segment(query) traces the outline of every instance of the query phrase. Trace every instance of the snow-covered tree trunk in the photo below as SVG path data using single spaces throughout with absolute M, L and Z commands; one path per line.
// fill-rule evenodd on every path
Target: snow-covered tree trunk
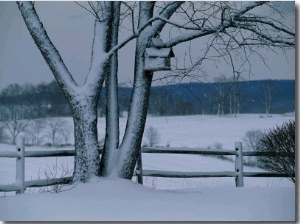
M 74 176 L 73 180 L 76 181 L 86 182 L 91 177 L 99 175 L 100 155 L 98 146 L 97 133 L 97 113 L 96 106 L 97 106 L 95 97 L 87 97 L 77 100 L 75 99 L 71 101 L 72 108 L 74 124 L 75 146 L 75 159 Z
M 114 161 L 115 163 L 114 157 L 115 158 L 119 144 L 119 119 L 118 96 L 118 55 L 116 51 L 111 57 L 106 72 L 107 72 L 105 84 L 106 86 L 106 129 L 105 142 L 101 158 L 100 169 L 100 176 L 108 176 L 112 166 L 115 166 Z M 111 31 L 107 32 L 107 52 L 112 48 L 118 44 L 118 37 L 120 14 L 120 2 L 111 2 L 112 5 L 111 10 L 112 8 L 111 14 L 113 15 L 109 21 Z
M 90 71 L 83 87 L 77 88 L 73 95 L 69 100 L 73 114 L 74 124 L 75 146 L 76 151 L 74 172 L 74 176 L 73 180 L 83 182 L 87 181 L 94 176 L 100 176 L 100 150 L 98 145 L 97 118 L 97 104 L 102 86 L 109 69 L 109 61 L 102 58 L 108 52 L 110 45 L 109 37 L 111 38 L 112 27 L 110 22 L 112 17 L 112 2 L 98 2 L 96 9 L 97 14 L 95 22 L 93 47 L 92 60 Z
M 90 70 L 83 86 L 78 86 L 68 70 L 55 47 L 48 36 L 36 12 L 32 2 L 17 2 L 20 11 L 28 29 L 32 37 L 57 81 L 67 99 L 73 114 L 75 143 L 75 165 L 73 181 L 85 182 L 94 176 L 99 176 L 100 160 L 97 136 L 97 103 L 100 91 L 105 78 L 105 71 L 109 57 L 106 53 L 106 35 L 109 30 L 108 18 L 110 18 L 110 8 L 111 4 L 107 2 L 99 2 L 95 9 L 97 13 L 95 21 L 92 55 Z
M 153 72 L 149 71 L 144 71 L 144 66 L 143 53 L 148 44 L 149 38 L 155 37 L 162 30 L 166 23 L 163 21 L 157 21 L 155 23 L 146 27 L 140 34 L 137 39 L 135 56 L 134 85 L 130 106 L 129 114 L 126 126 L 124 137 L 120 146 L 120 152 L 118 156 L 117 164 L 120 164 L 118 168 L 118 173 L 114 174 L 122 178 L 131 179 L 133 174 L 136 162 L 141 146 L 142 139 L 145 127 L 152 80 L 153 76 Z M 153 16 L 153 13 L 155 2 L 139 2 L 139 19 L 138 24 L 139 28 L 144 26 Z M 161 16 L 169 20 L 171 16 L 182 3 L 178 2 L 176 3 L 171 3 L 162 11 Z
M 124 137 L 120 146 L 120 152 L 118 156 L 121 161 L 117 161 L 120 165 L 119 170 L 119 177 L 131 179 L 138 154 L 140 148 L 146 120 L 147 111 L 150 92 L 153 73 L 154 72 L 144 71 L 143 60 L 142 56 L 143 52 L 147 46 L 148 40 L 151 36 L 150 29 L 152 28 L 147 27 L 140 35 L 137 39 L 135 57 L 135 69 L 134 86 L 137 86 L 133 90 L 130 106 L 129 115 L 125 131 Z M 140 7 L 139 14 L 139 27 L 143 26 L 153 15 L 154 2 L 140 2 L 139 7 Z

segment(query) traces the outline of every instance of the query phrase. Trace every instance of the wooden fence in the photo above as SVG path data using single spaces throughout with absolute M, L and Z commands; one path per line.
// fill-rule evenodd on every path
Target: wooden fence
M 195 178 L 218 177 L 234 177 L 235 181 L 236 187 L 244 187 L 243 177 L 290 177 L 286 174 L 274 172 L 243 172 L 243 156 L 266 156 L 268 155 L 256 152 L 243 152 L 241 142 L 235 142 L 235 150 L 215 150 L 203 148 L 191 148 L 157 147 L 142 147 L 137 162 L 135 173 L 138 183 L 143 184 L 143 176 L 174 178 Z M 172 171 L 150 170 L 142 170 L 142 153 L 151 153 L 174 154 L 187 154 L 210 155 L 235 155 L 235 171 L 204 172 L 186 172 Z M 25 157 L 56 157 L 75 156 L 75 150 L 37 151 L 25 151 L 24 138 L 18 138 L 15 152 L 0 152 L 0 158 L 3 157 L 16 158 L 16 183 L 8 185 L 0 185 L 0 191 L 6 191 L 4 192 L 15 191 L 18 193 L 24 193 L 27 187 L 38 187 L 49 186 L 59 184 L 67 184 L 72 181 L 72 177 L 66 177 L 49 179 L 25 181 Z
M 244 187 L 244 177 L 291 177 L 286 174 L 275 172 L 244 172 L 243 169 L 244 164 L 243 159 L 244 156 L 270 156 L 269 154 L 258 152 L 243 152 L 242 146 L 242 142 L 235 142 L 235 150 L 215 150 L 204 148 L 185 148 L 147 147 L 143 147 L 141 151 L 143 153 L 153 153 L 176 154 L 187 154 L 210 155 L 235 155 L 235 171 L 204 172 L 186 172 L 172 171 L 150 170 L 142 170 L 142 157 L 140 152 L 137 162 L 137 170 L 136 168 L 137 182 L 143 185 L 143 176 L 161 177 L 172 178 L 195 178 L 218 177 L 235 177 L 235 183 L 236 187 Z M 280 156 L 286 156 L 284 155 L 277 155 Z
M 4 185 L 0 185 L 0 192 L 2 191 L 7 192 L 12 191 L 16 191 L 16 193 L 24 193 L 27 187 L 41 187 L 54 185 L 61 184 L 67 184 L 72 182 L 72 176 L 68 177 L 55 178 L 51 179 L 45 179 L 37 180 L 25 181 L 25 157 L 58 157 L 75 156 L 75 150 L 71 150 L 41 151 L 25 151 L 25 145 L 24 138 L 17 138 L 16 151 L 14 152 L 0 152 L 0 158 L 3 157 L 12 158 L 16 158 L 16 181 L 14 184 Z

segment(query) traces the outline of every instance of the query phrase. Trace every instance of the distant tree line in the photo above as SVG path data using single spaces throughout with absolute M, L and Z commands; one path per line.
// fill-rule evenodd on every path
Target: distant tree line
M 241 81 L 235 82 L 220 76 L 214 83 L 188 83 L 179 85 L 159 86 L 152 87 L 150 98 L 148 113 L 159 116 L 176 115 L 212 114 L 221 116 L 226 115 L 230 115 L 235 116 L 240 113 L 256 113 L 265 114 L 270 117 L 270 113 L 283 114 L 283 113 L 292 112 L 295 110 L 295 84 L 294 80 L 271 80 L 249 81 Z
M 225 78 L 220 77 L 213 83 L 192 83 L 176 85 L 160 86 L 154 86 L 151 91 L 149 105 L 148 114 L 159 116 L 192 115 L 198 114 L 233 115 L 240 113 L 264 113 L 269 116 L 270 113 L 283 113 L 295 111 L 295 84 L 294 80 L 277 80 L 247 81 L 233 83 Z M 0 92 L 0 121 L 15 121 L 27 119 L 34 119 L 54 117 L 67 117 L 71 116 L 71 110 L 62 92 L 55 81 L 48 83 L 44 83 L 36 85 L 28 84 L 23 85 L 13 84 L 8 86 Z M 119 87 L 119 98 L 120 116 L 127 112 L 129 107 L 132 88 L 128 87 Z M 104 116 L 105 112 L 104 103 L 99 103 L 98 112 L 98 116 Z M 105 102 L 105 87 L 99 96 L 99 101 Z
M 27 84 L 23 85 L 13 84 L 8 86 L 0 92 L 0 120 L 25 119 L 33 119 L 49 117 L 53 117 L 70 116 L 70 110 L 67 104 L 64 96 L 61 91 L 57 86 L 56 82 L 52 81 L 52 82 L 47 84 L 43 83 L 38 85 Z

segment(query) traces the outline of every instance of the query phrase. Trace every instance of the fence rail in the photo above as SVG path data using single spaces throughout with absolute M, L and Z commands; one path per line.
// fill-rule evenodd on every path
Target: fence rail
M 231 150 L 215 150 L 204 148 L 189 148 L 167 147 L 169 148 L 163 147 L 143 147 L 142 149 L 142 153 L 160 153 L 179 154 L 191 154 L 210 155 L 236 155 L 238 154 L 237 151 Z
M 185 148 L 167 147 L 169 148 L 161 147 L 142 147 L 138 156 L 135 174 L 137 177 L 137 182 L 143 185 L 143 176 L 161 177 L 170 178 L 197 178 L 220 177 L 234 177 L 235 181 L 236 187 L 244 187 L 243 177 L 289 177 L 288 175 L 274 172 L 243 172 L 243 156 L 270 156 L 270 154 L 255 152 L 243 152 L 241 142 L 236 142 L 234 150 L 215 150 L 204 148 Z M 150 170 L 143 170 L 142 165 L 142 153 L 174 154 L 185 154 L 208 155 L 235 155 L 235 167 L 234 171 L 204 172 L 190 172 L 172 171 Z M 6 191 L 4 192 L 15 191 L 18 193 L 24 193 L 27 187 L 41 187 L 59 184 L 67 184 L 72 182 L 72 176 L 58 178 L 37 180 L 25 181 L 25 157 L 60 157 L 75 156 L 75 150 L 36 151 L 25 151 L 24 138 L 18 138 L 15 152 L 0 152 L 0 157 L 16 158 L 16 183 L 8 185 L 0 185 L 0 191 Z M 280 156 L 288 156 L 285 154 L 277 154 Z
M 143 173 L 144 176 L 161 177 L 180 178 L 195 178 L 214 177 L 235 177 L 237 176 L 237 172 L 230 171 L 210 172 L 188 172 L 174 171 L 170 171 L 150 170 L 144 170 Z
M 24 138 L 18 138 L 16 146 L 16 152 L 0 152 L 0 157 L 12 158 L 16 158 L 16 183 L 11 184 L 7 185 L 0 185 L 0 192 L 3 191 L 5 192 L 16 191 L 17 194 L 24 193 L 27 187 L 42 187 L 55 185 L 60 184 L 67 184 L 72 182 L 72 176 L 67 177 L 53 178 L 25 181 L 25 157 L 60 157 L 75 156 L 75 150 L 64 150 L 42 151 L 25 151 L 25 145 Z
M 57 150 L 53 151 L 25 151 L 25 153 L 24 157 L 61 157 L 74 156 L 75 154 L 75 150 Z M 0 150 L 0 157 L 15 158 L 19 158 L 21 157 L 19 152 L 1 152 Z
M 144 147 L 140 150 L 143 153 L 183 154 L 213 155 L 235 155 L 235 171 L 202 172 L 190 172 L 172 171 L 150 170 L 142 170 L 142 158 L 141 154 L 139 155 L 136 168 L 137 182 L 143 185 L 143 176 L 159 177 L 174 178 L 196 178 L 219 177 L 235 177 L 235 181 L 236 187 L 243 187 L 244 183 L 243 181 L 244 177 L 290 177 L 289 175 L 281 173 L 275 172 L 243 172 L 243 156 L 274 156 L 274 154 L 265 153 L 259 152 L 243 152 L 241 142 L 235 142 L 235 150 L 213 150 L 205 148 L 176 148 L 154 147 Z M 288 153 L 277 153 L 276 156 L 288 156 Z

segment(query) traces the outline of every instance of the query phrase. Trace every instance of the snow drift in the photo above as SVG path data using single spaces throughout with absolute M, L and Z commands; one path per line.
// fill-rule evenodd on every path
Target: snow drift
M 0 198 L 0 220 L 9 221 L 295 221 L 295 188 L 289 188 L 204 188 L 185 190 L 155 190 L 137 184 L 128 180 L 99 178 L 95 178 L 92 182 L 84 184 L 69 186 L 63 192 L 56 194 L 52 193 L 26 194 Z

